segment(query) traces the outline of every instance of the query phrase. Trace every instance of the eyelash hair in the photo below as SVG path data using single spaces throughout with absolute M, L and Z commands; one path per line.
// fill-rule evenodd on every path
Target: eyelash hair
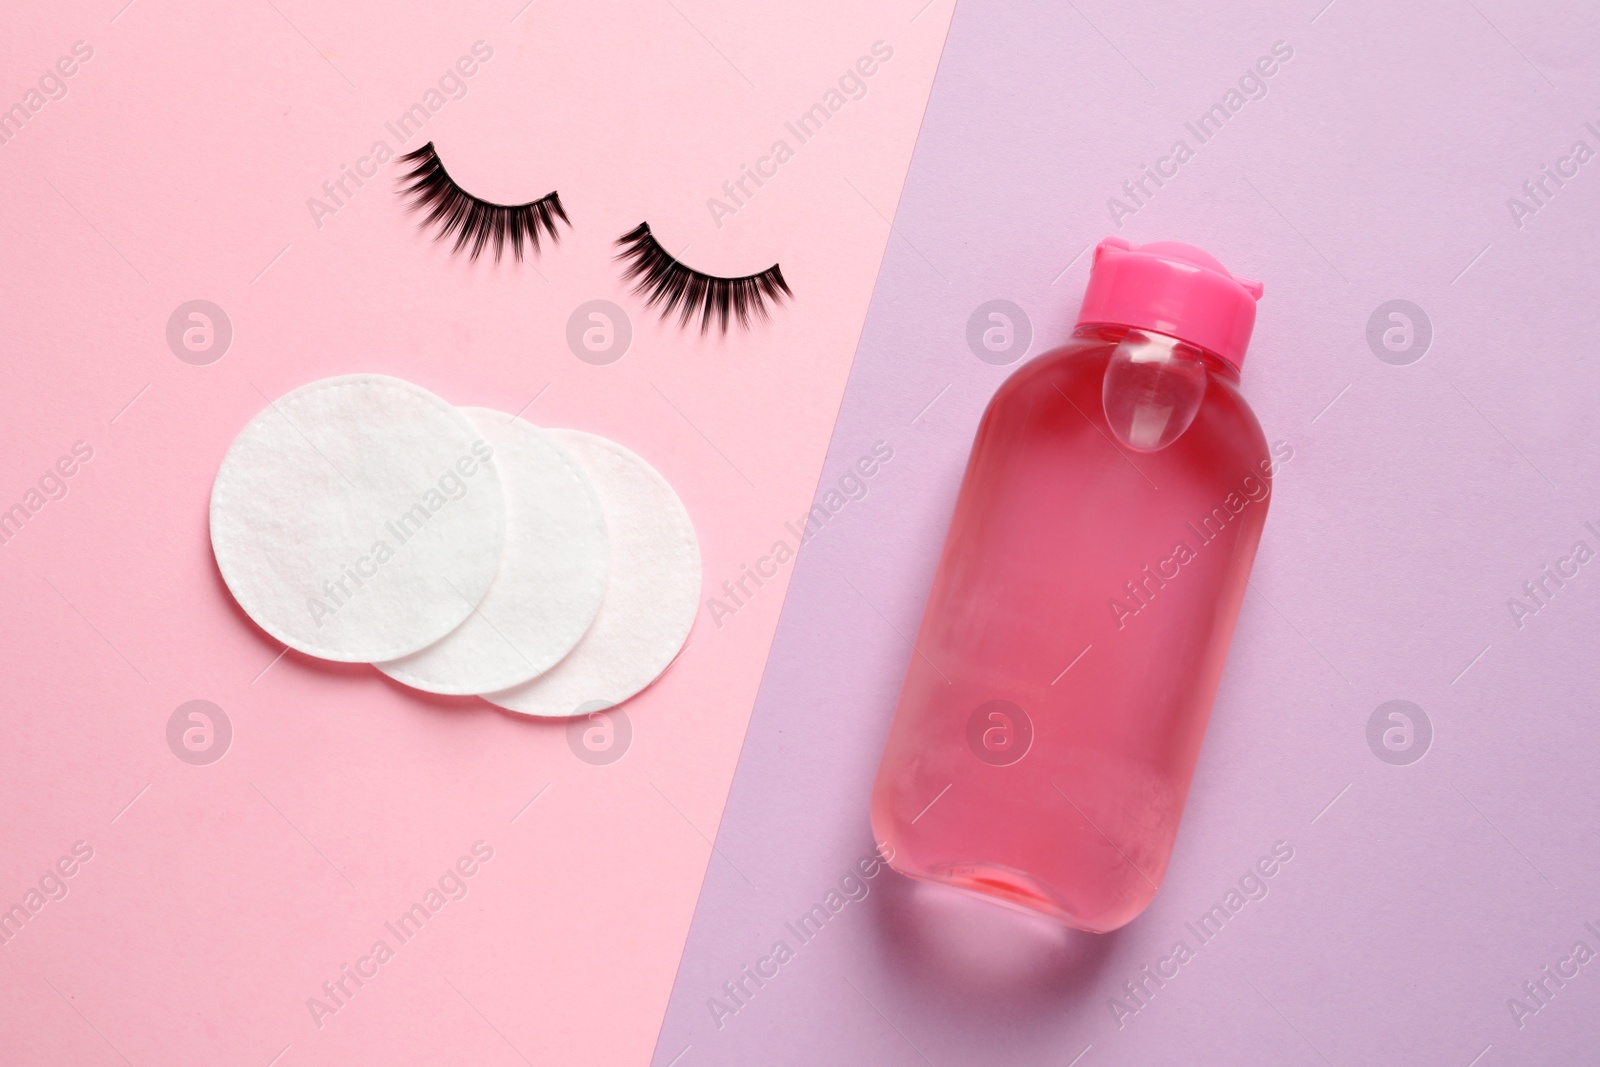
M 495 260 L 499 261 L 508 242 L 517 261 L 522 261 L 524 241 L 538 254 L 543 237 L 558 243 L 557 219 L 571 226 L 556 191 L 529 203 L 517 205 L 495 204 L 467 193 L 448 175 L 431 141 L 398 160 L 410 169 L 399 179 L 405 184 L 400 193 L 410 198 L 410 210 L 428 212 L 422 227 L 437 226 L 436 240 L 454 236 L 453 253 L 470 245 L 470 259 L 476 260 L 492 240 Z
M 615 258 L 628 262 L 623 280 L 637 280 L 633 292 L 646 297 L 647 307 L 659 306 L 663 319 L 677 309 L 681 327 L 699 313 L 702 334 L 707 333 L 714 315 L 722 332 L 726 333 L 731 316 L 737 318 L 741 328 L 748 328 L 753 315 L 766 320 L 768 305 L 793 295 L 777 264 L 755 275 L 732 278 L 717 277 L 689 268 L 667 253 L 652 233 L 646 221 L 616 241 L 622 249 Z

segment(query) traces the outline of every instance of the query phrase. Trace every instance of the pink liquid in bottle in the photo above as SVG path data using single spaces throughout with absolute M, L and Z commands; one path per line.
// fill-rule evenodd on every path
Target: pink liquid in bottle
M 1268 507 L 1272 470 L 1292 453 L 1272 454 L 1238 387 L 1238 371 L 1253 325 L 1260 284 L 1231 276 L 1214 258 L 1190 246 L 1164 242 L 1135 247 L 1109 238 L 1098 247 L 1077 330 L 1065 345 L 1027 362 L 999 388 L 980 423 L 874 787 L 871 823 L 897 871 L 1041 911 L 1070 926 L 1099 933 L 1121 927 L 1145 909 L 1163 879 Z

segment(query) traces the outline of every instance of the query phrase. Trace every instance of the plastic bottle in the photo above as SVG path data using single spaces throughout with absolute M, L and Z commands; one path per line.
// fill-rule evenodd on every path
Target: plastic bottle
M 1076 330 L 1067 343 L 1024 364 L 998 389 L 980 423 L 873 790 L 871 823 L 894 868 L 910 876 L 964 888 L 1045 913 L 1072 927 L 1104 933 L 1127 923 L 1149 904 L 1164 876 L 1266 515 L 1273 471 L 1293 451 L 1281 444 L 1273 455 L 1237 384 L 1262 285 L 1232 275 L 1202 250 L 1169 241 L 1137 246 L 1112 237 L 1099 244 Z

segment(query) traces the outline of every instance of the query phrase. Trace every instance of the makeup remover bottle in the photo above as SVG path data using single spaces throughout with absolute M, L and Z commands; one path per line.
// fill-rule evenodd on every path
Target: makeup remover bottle
M 1134 246 L 1112 237 L 1098 245 L 1076 330 L 1065 344 L 1022 365 L 997 391 L 980 422 L 874 786 L 871 824 L 894 868 L 914 878 L 952 885 L 1044 913 L 1074 928 L 1103 933 L 1122 926 L 1145 909 L 1162 883 L 1267 511 L 1273 471 L 1291 452 L 1272 453 L 1238 383 L 1262 286 L 1231 274 L 1200 249 L 1171 241 Z

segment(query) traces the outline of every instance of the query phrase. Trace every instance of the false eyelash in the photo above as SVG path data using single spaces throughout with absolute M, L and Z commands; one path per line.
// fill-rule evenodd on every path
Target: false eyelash
M 500 260 L 505 244 L 509 243 L 517 260 L 522 261 L 524 240 L 537 255 L 543 237 L 558 243 L 557 219 L 570 225 L 556 191 L 524 205 L 498 205 L 467 193 L 447 173 L 431 141 L 398 160 L 411 168 L 399 180 L 411 183 L 401 188 L 401 194 L 411 197 L 410 210 L 428 210 L 422 226 L 438 225 L 435 240 L 455 236 L 452 252 L 459 252 L 470 243 L 470 258 L 475 261 L 492 239 L 496 262 Z
M 699 311 L 702 335 L 708 331 L 713 315 L 717 316 L 719 328 L 726 333 L 731 315 L 737 318 L 742 328 L 748 328 L 752 314 L 767 319 L 767 305 L 793 295 L 777 264 L 755 275 L 733 278 L 717 277 L 689 268 L 667 253 L 652 233 L 646 221 L 616 241 L 623 248 L 615 258 L 629 261 L 624 280 L 638 279 L 633 291 L 646 297 L 647 307 L 661 306 L 660 315 L 665 318 L 677 308 L 682 327 Z

